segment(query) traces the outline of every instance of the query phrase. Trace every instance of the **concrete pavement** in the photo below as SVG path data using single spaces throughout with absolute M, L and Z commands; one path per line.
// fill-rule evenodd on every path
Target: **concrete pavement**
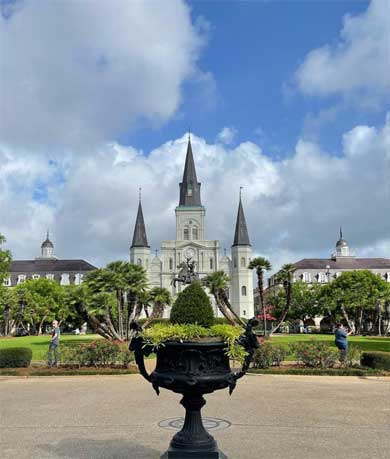
M 265 458 L 270 459 L 326 458 L 383 459 L 390 457 L 390 378 L 327 377 L 264 375 L 248 375 L 240 381 L 231 398 L 225 390 L 208 395 L 202 415 L 227 420 L 223 429 L 211 432 L 229 459 Z M 183 416 L 183 409 L 179 404 L 180 396 L 163 390 L 158 398 L 149 384 L 138 375 L 121 376 L 46 377 L 34 378 L 0 378 L 0 435 L 1 445 L 0 456 L 4 459 L 12 458 L 53 459 L 67 458 L 78 459 L 156 459 L 166 449 L 174 431 L 159 427 L 159 421 Z

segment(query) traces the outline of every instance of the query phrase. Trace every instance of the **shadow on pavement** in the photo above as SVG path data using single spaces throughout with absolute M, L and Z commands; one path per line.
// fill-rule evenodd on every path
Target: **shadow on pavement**
M 48 453 L 50 457 L 56 458 L 89 459 L 160 459 L 161 452 L 130 441 L 120 439 L 104 440 L 72 438 L 67 438 L 54 445 L 40 445 L 41 449 Z

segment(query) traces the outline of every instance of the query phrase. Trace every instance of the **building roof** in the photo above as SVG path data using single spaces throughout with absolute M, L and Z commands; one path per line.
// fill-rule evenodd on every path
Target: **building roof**
M 84 260 L 79 259 L 73 260 L 44 259 L 37 259 L 33 260 L 13 260 L 9 270 L 10 274 L 15 273 L 26 273 L 49 272 L 65 272 L 74 271 L 78 272 L 85 271 L 91 271 L 97 269 L 97 268 Z
M 350 258 L 344 257 L 333 259 L 321 259 L 317 258 L 309 259 L 303 259 L 293 264 L 296 269 L 327 269 L 327 265 L 332 269 L 390 269 L 390 259 L 382 258 L 358 258 L 352 257 Z
M 191 143 L 190 139 L 189 137 L 188 142 L 187 151 L 185 165 L 182 182 L 179 184 L 180 188 L 180 195 L 179 206 L 202 206 L 201 201 L 200 191 L 201 183 L 198 182 L 196 172 Z
M 146 234 L 146 230 L 144 220 L 142 208 L 141 199 L 139 202 L 136 220 L 131 247 L 149 247 Z
M 241 199 L 241 194 L 240 196 L 238 210 L 236 222 L 235 232 L 233 244 L 232 246 L 238 246 L 242 245 L 247 246 L 251 246 L 250 242 L 247 227 Z

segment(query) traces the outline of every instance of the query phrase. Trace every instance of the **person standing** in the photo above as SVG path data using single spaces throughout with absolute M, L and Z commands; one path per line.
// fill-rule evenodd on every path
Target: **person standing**
M 346 356 L 348 352 L 348 344 L 347 337 L 352 334 L 352 331 L 347 332 L 344 328 L 343 324 L 341 323 L 337 323 L 335 333 L 335 344 L 339 350 L 340 351 L 340 355 L 339 359 L 341 363 L 344 363 Z
M 58 326 L 58 322 L 57 320 L 53 320 L 52 325 L 53 329 L 52 332 L 51 341 L 49 346 L 48 357 L 48 366 L 51 367 L 52 365 L 57 366 L 58 366 L 59 362 L 59 348 L 60 334 L 60 330 Z M 54 352 L 54 364 L 52 358 Z

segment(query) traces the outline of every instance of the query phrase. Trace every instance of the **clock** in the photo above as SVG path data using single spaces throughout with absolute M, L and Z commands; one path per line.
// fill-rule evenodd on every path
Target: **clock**
M 185 257 L 189 259 L 194 257 L 195 255 L 195 251 L 194 249 L 190 247 L 190 248 L 185 249 L 184 253 Z

